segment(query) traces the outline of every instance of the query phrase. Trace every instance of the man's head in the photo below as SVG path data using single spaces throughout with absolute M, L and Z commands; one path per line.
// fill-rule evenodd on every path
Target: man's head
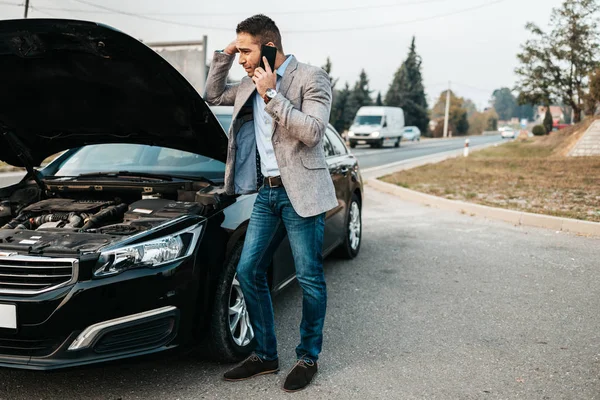
M 284 55 L 282 44 L 281 35 L 278 28 L 273 20 L 263 14 L 258 14 L 247 19 L 239 23 L 236 29 L 237 38 L 236 45 L 240 53 L 239 62 L 244 68 L 249 76 L 253 76 L 255 69 L 260 65 L 261 53 L 261 45 L 268 45 L 276 47 L 278 51 L 277 57 L 280 58 Z

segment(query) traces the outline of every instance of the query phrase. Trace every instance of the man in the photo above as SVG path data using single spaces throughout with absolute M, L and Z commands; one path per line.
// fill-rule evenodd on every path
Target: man
M 236 29 L 237 39 L 221 52 L 215 52 L 207 81 L 205 99 L 213 105 L 234 105 L 233 120 L 230 130 L 225 185 L 228 194 L 258 193 L 246 235 L 237 274 L 246 302 L 256 341 L 255 352 L 238 366 L 224 374 L 225 380 L 241 380 L 264 374 L 276 373 L 279 369 L 272 303 L 266 274 L 274 252 L 287 233 L 293 253 L 297 279 L 303 291 L 303 309 L 300 329 L 301 341 L 296 349 L 297 361 L 286 377 L 283 390 L 294 391 L 304 389 L 316 374 L 318 356 L 321 351 L 327 295 L 322 263 L 322 249 L 326 211 L 339 205 L 325 159 L 322 141 L 329 117 L 331 105 L 331 86 L 328 76 L 322 69 L 299 63 L 293 55 L 285 55 L 279 30 L 273 20 L 263 15 L 256 15 L 241 22 Z M 239 62 L 247 74 L 238 85 L 226 85 L 228 73 L 238 52 Z M 274 72 L 264 57 L 265 70 L 260 67 L 262 44 L 277 47 Z

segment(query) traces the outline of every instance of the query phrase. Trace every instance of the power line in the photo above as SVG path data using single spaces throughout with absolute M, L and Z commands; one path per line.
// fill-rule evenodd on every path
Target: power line
M 295 15 L 304 14 L 327 13 L 345 12 L 368 9 L 372 9 L 393 8 L 414 5 L 418 5 L 442 2 L 446 2 L 449 0 L 418 0 L 409 2 L 375 5 L 366 5 L 342 8 L 317 9 L 307 10 L 279 11 L 269 12 L 268 15 Z M 177 13 L 160 12 L 150 13 L 152 12 L 139 13 L 146 16 L 182 16 L 186 17 L 195 16 L 217 17 L 220 16 L 240 16 L 253 14 L 255 11 L 247 12 L 233 12 L 195 13 L 175 12 Z M 103 14 L 109 14 L 114 11 L 103 11 L 52 7 L 37 7 L 40 9 L 55 11 L 78 12 L 82 13 Z
M 434 16 L 410 20 L 400 21 L 392 23 L 388 23 L 375 25 L 370 25 L 348 28 L 336 28 L 319 30 L 303 31 L 297 30 L 299 31 L 289 30 L 284 33 L 317 33 L 334 32 L 353 31 L 383 28 L 406 24 L 428 21 L 431 20 L 455 15 L 484 8 L 496 4 L 506 1 L 507 0 L 496 0 L 491 2 L 472 7 L 454 11 L 449 13 L 434 15 Z
M 61 18 L 51 13 L 45 12 L 47 11 L 42 11 L 40 8 L 36 7 L 29 5 L 30 10 L 41 13 L 42 14 L 46 15 L 52 18 Z
M 4 1 L 0 1 L 0 5 L 16 6 L 21 7 L 25 4 L 22 3 L 15 3 Z
M 408 20 L 382 24 L 361 26 L 357 27 L 338 28 L 315 30 L 286 30 L 285 34 L 298 34 L 334 32 L 353 31 L 375 29 L 413 23 L 421 22 L 455 15 L 483 8 L 506 1 L 507 0 L 495 0 L 490 2 L 476 6 L 458 10 L 451 12 L 418 19 Z M 231 31 L 232 28 L 228 27 L 229 28 L 210 26 L 205 26 L 153 17 L 120 10 L 96 4 L 86 0 L 71 0 L 76 2 L 114 13 L 141 19 L 179 26 L 189 27 L 206 30 Z

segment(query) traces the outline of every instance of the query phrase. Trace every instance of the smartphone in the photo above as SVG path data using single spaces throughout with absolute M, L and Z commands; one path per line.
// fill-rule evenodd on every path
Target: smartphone
M 262 45 L 261 50 L 261 52 L 260 67 L 266 70 L 265 65 L 262 57 L 266 57 L 272 71 L 275 71 L 275 61 L 277 52 L 277 48 L 273 46 Z

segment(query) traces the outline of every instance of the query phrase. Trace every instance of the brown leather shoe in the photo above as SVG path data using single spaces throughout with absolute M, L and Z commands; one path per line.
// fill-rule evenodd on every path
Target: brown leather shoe
M 296 363 L 292 369 L 291 369 L 286 378 L 283 389 L 287 392 L 294 392 L 302 390 L 308 386 L 318 371 L 317 362 L 307 359 L 299 359 Z
M 239 381 L 251 378 L 255 376 L 276 373 L 279 371 L 278 359 L 272 361 L 264 360 L 259 357 L 255 354 L 252 354 L 240 364 L 224 374 L 224 379 L 228 381 Z

